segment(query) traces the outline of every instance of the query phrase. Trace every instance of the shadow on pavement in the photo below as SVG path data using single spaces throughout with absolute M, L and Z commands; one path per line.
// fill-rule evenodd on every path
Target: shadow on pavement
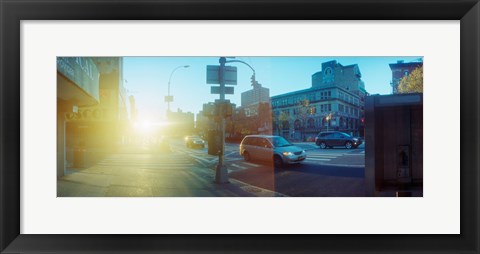
M 364 166 L 356 167 L 346 167 L 338 166 L 322 165 L 318 165 L 312 166 L 304 164 L 293 164 L 288 166 L 282 169 L 291 171 L 322 175 L 329 176 L 351 177 L 358 178 L 365 178 Z

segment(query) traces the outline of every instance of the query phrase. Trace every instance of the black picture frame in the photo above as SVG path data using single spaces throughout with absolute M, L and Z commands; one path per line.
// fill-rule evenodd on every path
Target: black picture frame
M 194 252 L 245 253 L 296 253 L 300 252 L 333 253 L 479 253 L 479 148 L 479 44 L 479 28 L 480 6 L 477 0 L 183 0 L 119 0 L 115 1 L 101 0 L 0 0 L 1 33 L 0 56 L 0 182 L 0 253 L 190 253 Z M 21 109 L 20 86 L 20 21 L 25 20 L 151 20 L 159 20 L 357 20 L 461 20 L 461 114 L 460 119 L 461 157 L 461 234 L 455 235 L 30 235 L 20 234 L 20 210 L 21 125 L 20 116 Z M 212 222 L 212 227 L 219 226 Z

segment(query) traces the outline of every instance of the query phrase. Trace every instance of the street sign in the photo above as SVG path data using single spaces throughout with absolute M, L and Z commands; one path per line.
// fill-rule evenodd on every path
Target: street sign
M 224 78 L 226 86 L 227 85 L 237 85 L 237 67 L 233 66 L 225 66 L 225 78 Z M 233 92 L 232 93 L 233 95 Z
M 211 89 L 211 94 L 220 94 L 220 87 L 216 86 L 212 86 Z M 225 94 L 234 94 L 234 87 L 225 87 Z
M 219 72 L 220 66 L 216 65 L 207 65 L 207 69 L 206 82 L 208 84 L 220 84 L 219 76 Z M 224 78 L 226 86 L 227 85 L 237 85 L 237 67 L 233 66 L 225 66 Z
M 206 79 L 207 84 L 219 84 L 219 67 L 221 66 L 207 65 L 207 81 Z
M 173 102 L 173 96 L 165 96 L 165 102 Z

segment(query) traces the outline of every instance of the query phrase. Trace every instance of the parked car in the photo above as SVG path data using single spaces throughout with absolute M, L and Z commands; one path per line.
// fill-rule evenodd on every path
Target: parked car
M 198 136 L 188 136 L 186 137 L 185 138 L 185 143 L 188 148 L 193 148 L 197 147 L 204 148 L 205 146 L 205 141 L 201 138 Z
M 306 152 L 301 148 L 292 144 L 282 137 L 281 136 L 259 135 L 246 135 L 240 144 L 239 149 L 240 155 L 243 156 L 246 161 L 254 160 L 273 161 L 274 165 L 278 167 L 288 164 L 298 163 L 306 159 Z
M 316 145 L 323 149 L 330 148 L 337 146 L 341 146 L 346 148 L 349 149 L 356 148 L 360 145 L 362 144 L 362 140 L 355 138 L 348 134 L 343 132 L 335 131 L 328 131 L 326 132 L 320 132 L 315 139 L 315 141 Z

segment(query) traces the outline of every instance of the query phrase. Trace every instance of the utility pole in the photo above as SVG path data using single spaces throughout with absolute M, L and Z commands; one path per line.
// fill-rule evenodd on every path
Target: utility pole
M 225 119 L 227 116 L 232 114 L 232 109 L 229 101 L 225 99 L 225 94 L 233 94 L 233 87 L 226 87 L 226 84 L 233 85 L 237 85 L 237 71 L 236 67 L 230 66 L 225 66 L 226 63 L 232 63 L 236 62 L 246 64 L 253 72 L 253 79 L 255 79 L 255 70 L 248 64 L 239 60 L 231 60 L 227 61 L 225 57 L 220 57 L 219 60 L 220 66 L 207 66 L 207 84 L 219 84 L 219 87 L 211 87 L 211 93 L 220 95 L 219 100 L 216 100 L 215 106 L 216 106 L 219 119 L 218 125 L 220 142 L 221 143 L 218 149 L 218 163 L 216 167 L 215 178 L 215 183 L 228 183 L 228 172 L 224 163 L 225 143 Z
M 225 116 L 223 112 L 225 108 L 223 104 L 225 103 L 225 68 L 226 58 L 222 56 L 219 60 L 220 65 L 219 70 L 219 74 L 220 96 L 219 105 L 220 121 L 219 119 L 220 138 L 221 142 L 217 167 L 216 166 L 215 183 L 228 183 L 228 173 L 227 169 L 224 165 L 225 138 Z

